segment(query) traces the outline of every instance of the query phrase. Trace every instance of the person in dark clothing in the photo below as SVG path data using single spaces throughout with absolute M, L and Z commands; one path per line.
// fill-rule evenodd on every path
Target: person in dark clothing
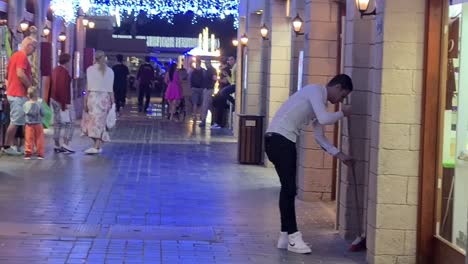
M 217 81 L 217 71 L 212 65 L 210 60 L 206 60 L 205 63 L 206 67 L 206 71 L 204 73 L 204 79 L 203 77 L 204 84 L 202 105 L 201 110 L 201 120 L 200 127 L 204 127 L 206 124 L 206 118 L 209 110 L 211 111 L 212 102 L 214 90 L 215 85 Z
M 192 72 L 190 76 L 190 82 L 192 90 L 193 118 L 194 123 L 197 119 L 197 115 L 200 107 L 201 107 L 203 99 L 204 79 L 204 71 L 205 71 L 201 66 L 201 61 L 197 59 L 196 66 L 196 67 Z
M 222 70 L 222 79 L 225 79 L 225 83 L 213 100 L 213 104 L 215 115 L 215 121 L 211 129 L 217 129 L 222 128 L 226 126 L 225 117 L 225 111 L 228 107 L 227 102 L 228 100 L 233 106 L 235 103 L 235 99 L 230 95 L 236 92 L 236 75 L 237 69 L 236 62 L 234 57 L 229 57 L 227 63 Z
M 143 112 L 143 110 L 147 110 L 148 109 L 151 97 L 151 88 L 152 82 L 154 79 L 154 70 L 153 66 L 149 63 L 150 61 L 150 57 L 146 55 L 145 59 L 145 63 L 141 65 L 138 71 L 137 75 L 137 79 L 139 82 L 139 91 L 138 102 L 139 112 Z M 146 100 L 143 106 L 143 98 L 146 97 Z
M 123 56 L 119 54 L 115 57 L 117 58 L 118 64 L 114 65 L 112 69 L 113 69 L 114 73 L 114 83 L 113 87 L 116 106 L 116 111 L 120 113 L 120 108 L 125 106 L 127 87 L 127 78 L 129 74 L 129 70 L 127 66 L 123 63 Z

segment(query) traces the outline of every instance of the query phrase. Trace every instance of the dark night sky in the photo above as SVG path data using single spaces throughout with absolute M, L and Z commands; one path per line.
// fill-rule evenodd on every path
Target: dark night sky
M 212 21 L 208 19 L 200 18 L 197 19 L 197 23 L 192 24 L 193 13 L 188 13 L 184 15 L 176 15 L 174 19 L 174 24 L 170 24 L 166 20 L 157 18 L 151 20 L 144 16 L 140 16 L 137 21 L 137 35 L 169 36 L 182 37 L 191 37 L 198 38 L 198 34 L 202 32 L 203 28 L 209 27 L 210 33 L 214 33 L 216 37 L 220 39 L 221 45 L 221 51 L 223 55 L 235 55 L 235 49 L 231 43 L 232 39 L 236 36 L 236 30 L 233 26 L 233 20 L 232 16 L 228 16 L 224 20 L 218 19 Z M 121 27 L 115 29 L 115 34 L 130 34 L 131 24 L 131 19 L 122 20 Z

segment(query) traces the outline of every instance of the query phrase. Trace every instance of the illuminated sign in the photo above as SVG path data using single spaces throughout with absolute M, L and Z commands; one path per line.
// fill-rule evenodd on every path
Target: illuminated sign
M 146 39 L 146 43 L 148 47 L 165 48 L 193 48 L 198 46 L 199 42 L 199 38 L 172 37 L 152 36 L 136 36 L 136 39 Z M 124 39 L 132 39 L 132 36 L 128 35 L 113 35 L 113 38 Z M 220 44 L 219 39 L 213 39 L 213 44 L 218 49 Z

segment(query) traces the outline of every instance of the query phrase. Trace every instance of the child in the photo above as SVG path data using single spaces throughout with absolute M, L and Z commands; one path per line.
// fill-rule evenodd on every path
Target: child
M 42 120 L 44 113 L 41 102 L 38 101 L 38 97 L 36 88 L 30 87 L 27 91 L 28 96 L 30 100 L 25 103 L 23 107 L 26 115 L 25 136 L 25 154 L 24 159 L 31 159 L 35 146 L 36 150 L 37 158 L 41 160 L 44 158 L 44 133 L 43 129 Z

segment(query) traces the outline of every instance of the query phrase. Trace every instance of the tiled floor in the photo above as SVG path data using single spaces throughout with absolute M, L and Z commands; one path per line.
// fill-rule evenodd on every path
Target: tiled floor
M 338 264 L 365 263 L 363 254 L 351 254 L 346 251 L 347 243 L 341 240 L 334 229 L 332 204 L 297 202 L 299 224 L 307 241 L 311 243 L 313 254 L 299 255 L 276 249 L 275 244 L 279 226 L 277 203 L 279 183 L 272 169 L 254 166 L 241 166 L 236 163 L 236 142 L 229 132 L 201 129 L 189 122 L 171 123 L 154 116 L 139 116 L 129 107 L 113 133 L 113 142 L 105 145 L 102 156 L 86 156 L 81 153 L 89 143 L 88 139 L 76 136 L 73 145 L 80 152 L 72 155 L 58 155 L 51 152 L 51 138 L 46 160 L 41 161 L 2 156 L 0 162 L 0 263 L 155 263 L 201 263 L 245 264 L 250 263 L 270 264 L 279 263 Z

